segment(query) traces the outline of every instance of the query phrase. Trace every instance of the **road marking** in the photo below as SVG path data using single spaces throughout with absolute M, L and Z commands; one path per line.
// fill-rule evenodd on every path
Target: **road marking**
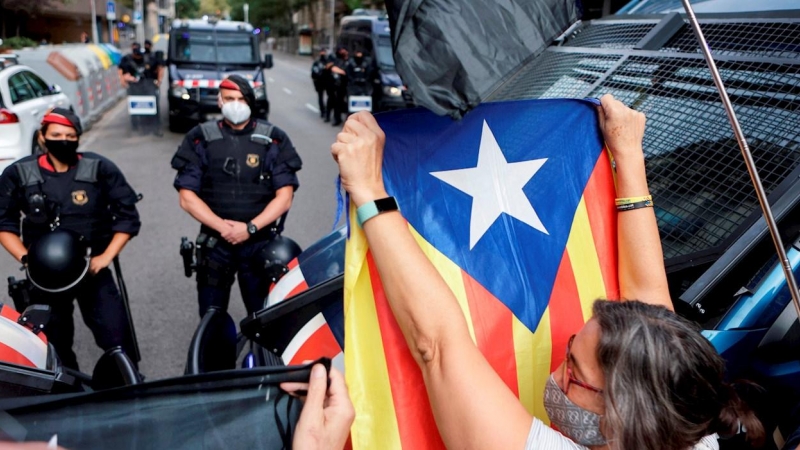
M 268 77 L 268 81 L 272 83 L 276 82 L 275 81 L 272 77 Z
M 292 95 L 292 91 L 289 89 L 284 87 L 283 90 L 285 92 L 289 95 Z
M 310 110 L 318 114 L 320 113 L 320 110 L 316 107 L 309 103 L 306 103 L 305 106 Z

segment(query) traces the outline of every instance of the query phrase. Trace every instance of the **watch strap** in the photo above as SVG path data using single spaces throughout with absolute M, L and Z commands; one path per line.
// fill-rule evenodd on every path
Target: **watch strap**
M 358 208 L 356 212 L 358 224 L 361 228 L 366 221 L 382 213 L 392 211 L 399 211 L 399 207 L 394 197 L 388 197 L 365 203 Z
M 252 221 L 246 223 L 248 234 L 253 235 L 257 233 L 258 232 L 258 228 Z

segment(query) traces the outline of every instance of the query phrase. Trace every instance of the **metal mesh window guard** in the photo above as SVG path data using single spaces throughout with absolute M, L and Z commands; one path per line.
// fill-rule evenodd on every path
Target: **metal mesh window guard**
M 650 186 L 654 199 L 667 265 L 672 258 L 686 257 L 722 246 L 759 207 L 736 141 L 705 62 L 699 52 L 692 31 L 685 25 L 658 51 L 636 51 L 634 39 L 643 37 L 654 25 L 651 20 L 641 25 L 599 21 L 591 23 L 568 38 L 562 46 L 549 48 L 544 54 L 523 68 L 493 94 L 489 100 L 566 97 L 599 97 L 609 92 L 628 105 L 647 114 L 648 119 L 644 145 Z M 772 192 L 798 164 L 800 157 L 800 25 L 796 20 L 771 19 L 753 22 L 715 19 L 703 27 L 748 140 L 767 193 Z

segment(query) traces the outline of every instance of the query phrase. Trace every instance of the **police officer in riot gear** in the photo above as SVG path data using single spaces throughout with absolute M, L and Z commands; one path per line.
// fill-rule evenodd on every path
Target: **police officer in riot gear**
M 64 365 L 77 370 L 78 364 L 72 348 L 74 331 L 73 314 L 73 300 L 77 298 L 84 321 L 91 331 L 98 346 L 107 351 L 120 345 L 132 359 L 136 353 L 125 306 L 108 267 L 130 239 L 140 231 L 140 221 L 136 206 L 138 197 L 116 165 L 106 158 L 94 153 L 77 153 L 81 128 L 78 117 L 68 110 L 56 108 L 44 116 L 38 137 L 39 145 L 47 152 L 43 155 L 26 157 L 9 166 L 0 177 L 0 244 L 18 261 L 25 263 L 29 248 L 54 230 L 66 230 L 81 236 L 90 246 L 89 272 L 75 286 L 57 293 L 32 288 L 30 297 L 33 303 L 44 304 L 51 306 L 51 320 L 45 332 Z
M 327 117 L 324 96 L 326 89 L 326 79 L 329 75 L 326 74 L 326 64 L 328 63 L 328 59 L 325 49 L 319 51 L 319 58 L 312 63 L 311 73 L 311 77 L 318 96 L 318 104 L 321 118 L 325 119 Z
M 373 89 L 372 81 L 373 76 L 370 66 L 369 61 L 365 59 L 363 52 L 357 51 L 352 60 L 348 60 L 346 68 L 348 84 L 348 95 L 372 95 Z
M 197 242 L 197 285 L 200 317 L 212 306 L 227 311 L 231 287 L 237 274 L 242 296 L 248 313 L 260 310 L 268 293 L 269 281 L 263 274 L 265 259 L 262 254 L 266 246 L 280 231 L 278 222 L 288 211 L 299 183 L 296 174 L 303 163 L 285 132 L 266 121 L 253 119 L 251 113 L 256 99 L 249 81 L 235 74 L 220 84 L 219 101 L 224 120 L 206 122 L 189 131 L 172 160 L 172 167 L 178 171 L 174 184 L 179 193 L 181 207 L 202 224 Z
M 347 49 L 339 48 L 336 57 L 329 61 L 326 67 L 329 72 L 330 81 L 327 87 L 328 100 L 326 110 L 328 114 L 333 113 L 333 117 L 332 126 L 339 126 L 342 122 L 342 113 L 347 113 L 346 103 L 347 89 L 347 74 L 346 70 L 348 55 Z

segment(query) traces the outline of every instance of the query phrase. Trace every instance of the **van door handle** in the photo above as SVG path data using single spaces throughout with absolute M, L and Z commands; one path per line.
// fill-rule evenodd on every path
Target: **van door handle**
M 32 116 L 33 114 L 34 116 L 38 114 L 38 110 L 32 110 L 31 112 Z

